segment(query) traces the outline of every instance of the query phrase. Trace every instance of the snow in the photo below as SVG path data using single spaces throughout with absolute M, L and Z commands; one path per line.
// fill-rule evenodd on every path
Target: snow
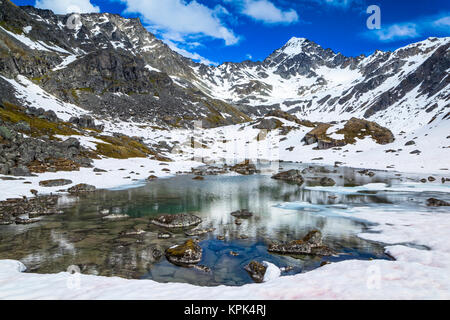
M 243 300 L 262 299 L 392 299 L 450 299 L 450 244 L 447 240 L 450 224 L 449 211 L 444 209 L 430 209 L 418 207 L 407 212 L 390 207 L 389 211 L 381 205 L 374 207 L 356 207 L 350 210 L 338 210 L 344 217 L 357 218 L 374 223 L 368 231 L 358 234 L 362 238 L 386 243 L 385 251 L 397 259 L 395 261 L 379 260 L 366 261 L 350 260 L 329 264 L 309 272 L 295 275 L 280 277 L 278 268 L 269 264 L 263 284 L 250 284 L 239 287 L 218 286 L 214 287 L 202 287 L 178 283 L 159 283 L 149 280 L 128 280 L 115 277 L 102 277 L 64 272 L 57 274 L 43 274 L 23 273 L 25 267 L 20 262 L 8 260 L 0 261 L 0 299 L 168 299 L 172 300 L 193 299 L 207 300 L 224 299 Z
M 63 62 L 52 70 L 53 71 L 57 71 L 66 68 L 68 65 L 77 60 L 78 57 L 75 55 L 68 55 L 70 56 L 66 56 L 63 60 Z
M 41 42 L 31 40 L 31 39 L 21 34 L 16 34 L 7 30 L 2 27 L 0 27 L 0 31 L 1 30 L 17 40 L 23 44 L 31 49 L 35 50 L 44 51 L 50 51 L 49 49 L 44 46 Z
M 271 263 L 264 261 L 263 264 L 267 267 L 266 272 L 264 276 L 263 282 L 267 282 L 272 281 L 278 279 L 281 275 L 281 270 L 275 265 Z
M 23 102 L 24 106 L 40 108 L 44 108 L 46 110 L 51 110 L 55 112 L 59 118 L 65 121 L 69 120 L 73 116 L 79 116 L 87 113 L 88 112 L 77 106 L 63 101 L 48 93 L 24 76 L 19 75 L 15 79 L 11 79 L 1 76 L 0 77 L 10 83 L 16 91 L 16 97 Z

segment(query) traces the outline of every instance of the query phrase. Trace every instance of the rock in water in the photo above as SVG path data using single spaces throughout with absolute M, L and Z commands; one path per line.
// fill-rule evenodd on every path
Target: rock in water
M 91 185 L 85 184 L 78 184 L 68 189 L 68 192 L 72 194 L 78 194 L 83 193 L 94 192 L 96 189 L 96 187 Z
M 450 206 L 450 203 L 445 201 L 433 198 L 431 198 L 427 200 L 427 206 L 435 207 L 444 206 Z
M 335 185 L 336 185 L 336 183 L 333 179 L 326 177 L 325 177 L 320 180 L 320 185 L 322 186 L 331 187 Z
M 249 218 L 253 216 L 253 213 L 252 213 L 246 209 L 242 209 L 231 213 L 231 215 L 237 218 L 245 218 L 243 219 Z
M 295 240 L 288 243 L 283 243 L 279 244 L 277 243 L 269 245 L 268 251 L 271 252 L 283 254 L 299 254 L 314 255 L 325 256 L 337 254 L 333 250 L 326 246 L 322 245 L 322 236 L 321 231 L 315 230 L 310 232 L 301 240 Z
M 200 236 L 214 231 L 216 229 L 214 228 L 208 228 L 206 229 L 196 229 L 190 230 L 185 232 L 186 235 L 191 237 L 196 236 Z
M 296 183 L 300 185 L 304 183 L 304 180 L 299 170 L 298 170 L 293 169 L 288 171 L 279 173 L 273 176 L 272 175 L 272 179 L 280 180 L 290 182 Z
M 202 249 L 195 240 L 189 239 L 183 244 L 174 246 L 166 250 L 165 254 L 168 260 L 172 263 L 178 265 L 191 265 L 196 264 L 200 262 L 202 257 Z
M 262 283 L 264 280 L 264 276 L 267 270 L 267 267 L 263 264 L 259 262 L 255 261 L 251 261 L 248 265 L 243 268 L 250 274 L 250 275 L 253 280 L 257 283 Z
M 182 228 L 194 226 L 200 224 L 202 221 L 202 219 L 194 215 L 190 214 L 176 214 L 172 215 L 161 215 L 156 218 L 151 220 L 151 223 L 155 225 L 167 228 Z
M 256 167 L 255 164 L 251 163 L 250 160 L 246 160 L 241 163 L 237 164 L 230 168 L 230 170 L 240 174 L 243 175 L 252 175 L 259 172 Z

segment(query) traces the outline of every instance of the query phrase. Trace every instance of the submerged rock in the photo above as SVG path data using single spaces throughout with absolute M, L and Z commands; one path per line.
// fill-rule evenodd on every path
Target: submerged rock
M 204 229 L 196 229 L 190 230 L 184 233 L 188 236 L 198 236 L 206 234 L 214 231 L 216 229 L 214 228 L 208 228 Z
M 253 216 L 253 213 L 246 209 L 240 209 L 242 210 L 235 211 L 231 213 L 231 215 L 237 218 L 244 219 L 249 218 Z
M 321 231 L 315 230 L 310 232 L 301 240 L 295 240 L 288 243 L 276 243 L 269 245 L 268 251 L 271 252 L 283 254 L 297 254 L 316 255 L 325 256 L 337 254 L 333 250 L 326 246 L 322 245 L 322 236 Z
M 161 215 L 156 218 L 151 220 L 150 222 L 155 225 L 167 228 L 182 228 L 194 226 L 200 224 L 202 221 L 202 219 L 192 214 L 175 214 L 171 215 L 169 214 L 167 215 Z
M 179 265 L 189 265 L 196 264 L 200 262 L 202 257 L 202 249 L 195 240 L 189 239 L 185 243 L 180 245 L 176 245 L 166 250 L 165 254 L 169 262 Z
M 171 233 L 167 233 L 161 232 L 162 233 L 158 233 L 158 239 L 168 239 L 172 237 L 172 234 Z
M 445 201 L 434 198 L 429 198 L 427 201 L 427 206 L 435 207 L 444 206 L 450 206 L 450 203 Z
M 25 225 L 26 224 L 30 224 L 35 223 L 39 221 L 39 219 L 31 219 L 21 218 L 17 217 L 15 220 L 16 225 L 17 224 L 21 224 Z
M 264 280 L 264 276 L 267 270 L 267 266 L 259 262 L 255 261 L 251 261 L 249 264 L 244 267 L 244 268 L 250 275 L 253 280 L 257 283 L 262 283 Z
M 300 185 L 304 183 L 304 180 L 299 170 L 292 169 L 292 170 L 287 171 L 279 173 L 273 176 L 272 175 L 272 179 L 280 180 L 290 182 L 296 183 Z

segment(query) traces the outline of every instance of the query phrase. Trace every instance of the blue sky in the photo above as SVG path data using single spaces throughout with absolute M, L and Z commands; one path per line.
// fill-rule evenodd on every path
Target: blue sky
M 61 14 L 74 11 L 89 12 L 107 12 L 120 14 L 126 17 L 139 17 L 147 29 L 182 54 L 205 63 L 221 63 L 227 61 L 239 62 L 247 59 L 262 60 L 275 50 L 281 47 L 293 36 L 307 38 L 325 47 L 348 56 L 368 55 L 377 49 L 384 50 L 393 50 L 407 44 L 425 39 L 431 36 L 450 36 L 450 1 L 442 0 L 413 1 L 408 0 L 224 0 L 39 0 L 12 0 L 16 5 L 31 5 L 52 10 Z M 368 30 L 366 22 L 370 15 L 366 12 L 369 5 L 378 5 L 381 11 L 381 29 Z

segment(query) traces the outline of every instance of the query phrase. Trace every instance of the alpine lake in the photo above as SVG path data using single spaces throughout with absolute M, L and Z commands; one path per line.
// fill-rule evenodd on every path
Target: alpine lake
M 272 179 L 270 174 L 239 175 L 235 174 L 205 176 L 203 180 L 194 180 L 194 175 L 180 175 L 110 190 L 102 190 L 78 196 L 60 196 L 57 207 L 64 213 L 43 218 L 35 224 L 0 226 L 0 259 L 10 259 L 19 260 L 26 265 L 28 273 L 57 273 L 67 271 L 70 266 L 77 266 L 83 274 L 121 277 L 131 279 L 151 279 L 162 283 L 179 282 L 205 286 L 227 285 L 238 286 L 254 282 L 244 267 L 251 261 L 266 261 L 285 269 L 282 276 L 308 272 L 325 264 L 351 259 L 391 259 L 384 251 L 383 244 L 360 239 L 357 234 L 369 231 L 370 224 L 355 217 L 344 217 L 338 213 L 360 207 L 404 208 L 405 212 L 412 207 L 424 206 L 427 198 L 440 195 L 433 193 L 372 191 L 366 190 L 351 193 L 339 191 L 344 187 L 361 186 L 370 183 L 398 184 L 402 181 L 419 181 L 419 176 L 380 171 L 373 171 L 374 175 L 370 176 L 352 168 L 319 166 L 291 163 L 280 163 L 280 171 L 295 169 L 302 171 L 305 182 L 302 186 Z M 311 230 L 320 230 L 323 236 L 323 243 L 339 254 L 331 256 L 297 255 L 281 255 L 268 252 L 268 246 L 275 242 L 286 242 L 301 239 Z M 151 219 L 163 214 L 175 214 L 191 213 L 201 218 L 200 228 L 211 228 L 211 232 L 195 237 L 186 236 L 187 229 L 168 230 L 150 223 Z M 202 249 L 202 257 L 199 264 L 207 269 L 178 266 L 168 261 L 164 253 L 167 248 L 181 244 L 191 238 L 197 238 Z M 248 209 L 254 215 L 237 223 L 231 213 L 239 209 Z M 323 176 L 336 180 L 336 186 L 325 188 L 315 188 Z M 101 212 L 127 216 L 123 219 L 105 219 Z M 157 237 L 162 232 L 171 233 L 172 237 L 165 239 Z

